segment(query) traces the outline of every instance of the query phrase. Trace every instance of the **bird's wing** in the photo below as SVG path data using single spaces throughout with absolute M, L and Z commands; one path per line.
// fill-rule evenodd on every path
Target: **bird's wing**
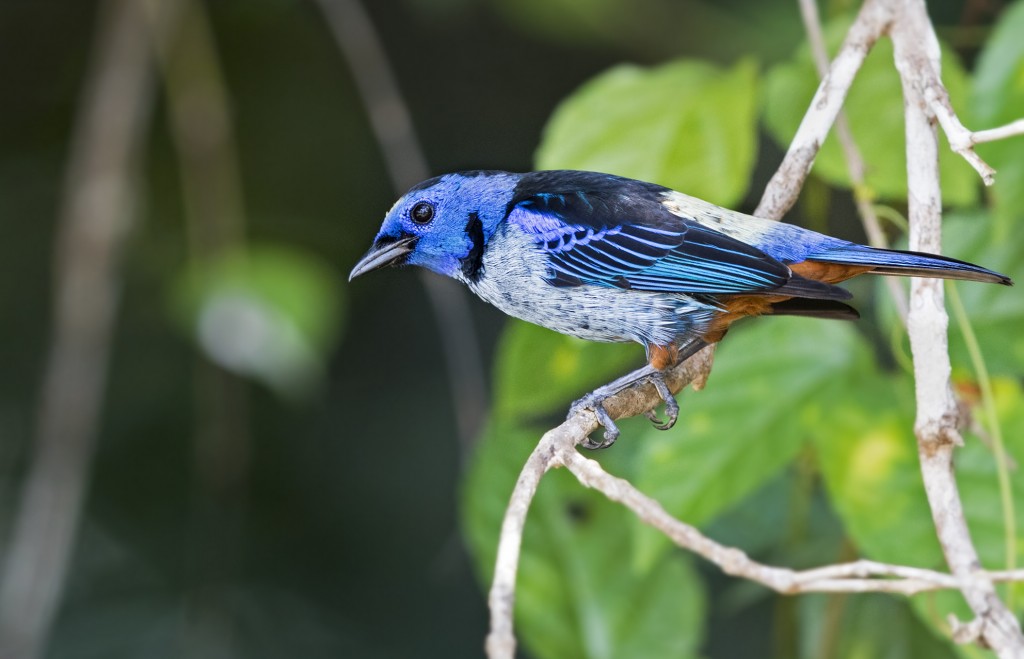
M 746 243 L 673 214 L 656 198 L 644 195 L 631 198 L 620 194 L 613 199 L 599 193 L 574 192 L 562 194 L 543 193 L 517 200 L 507 219 L 530 236 L 546 255 L 549 268 L 547 282 L 555 286 L 572 286 L 591 284 L 650 291 L 707 294 L 747 293 L 774 290 L 786 285 L 794 277 L 787 266 Z

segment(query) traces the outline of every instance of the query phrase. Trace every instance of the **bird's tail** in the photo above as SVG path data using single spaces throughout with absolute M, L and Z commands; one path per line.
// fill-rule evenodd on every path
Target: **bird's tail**
M 875 274 L 945 278 L 1012 285 L 1012 280 L 1007 276 L 967 262 L 939 255 L 908 251 L 875 248 L 853 244 L 846 246 L 832 248 L 806 257 L 809 261 L 855 266 L 864 266 L 872 268 L 869 272 Z
M 773 303 L 767 313 L 771 315 L 782 315 L 808 317 L 839 320 L 857 320 L 860 316 L 856 309 L 844 303 L 834 300 L 811 299 L 801 298 L 793 298 Z

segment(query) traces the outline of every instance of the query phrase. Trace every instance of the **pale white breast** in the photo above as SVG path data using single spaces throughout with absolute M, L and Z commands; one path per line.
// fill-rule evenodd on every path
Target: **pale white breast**
M 590 285 L 558 287 L 548 284 L 544 279 L 547 274 L 546 256 L 532 238 L 513 225 L 503 223 L 492 237 L 483 256 L 481 275 L 473 281 L 460 277 L 475 294 L 509 315 L 566 334 L 589 340 L 609 342 L 634 341 L 643 344 L 669 345 L 685 337 L 703 334 L 714 309 L 685 295 L 646 292 Z

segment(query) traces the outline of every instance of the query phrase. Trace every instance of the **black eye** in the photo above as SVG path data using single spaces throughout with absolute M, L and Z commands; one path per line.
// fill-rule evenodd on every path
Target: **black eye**
M 410 212 L 410 216 L 413 221 L 419 224 L 425 224 L 430 222 L 434 216 L 434 207 L 431 203 L 421 201 L 415 204 Z

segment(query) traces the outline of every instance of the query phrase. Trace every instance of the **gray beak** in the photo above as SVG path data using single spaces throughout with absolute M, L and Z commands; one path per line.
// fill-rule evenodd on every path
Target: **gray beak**
M 348 280 L 350 281 L 356 277 L 379 268 L 392 264 L 413 250 L 419 236 L 409 236 L 396 241 L 383 244 L 375 244 L 360 260 L 351 271 Z

